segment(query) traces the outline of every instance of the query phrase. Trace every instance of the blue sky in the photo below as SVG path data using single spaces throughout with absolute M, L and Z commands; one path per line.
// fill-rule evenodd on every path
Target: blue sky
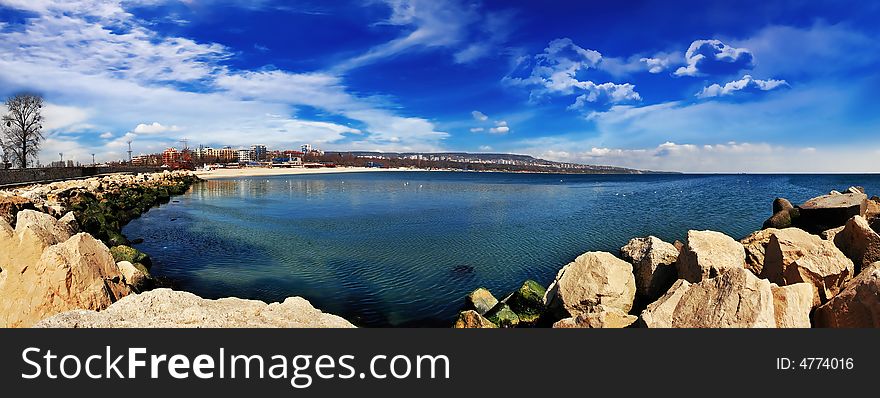
M 668 2 L 388 0 L 353 1 L 123 0 L 0 0 L 0 95 L 33 90 L 46 96 L 47 137 L 41 159 L 48 163 L 64 151 L 66 159 L 122 159 L 129 139 L 136 153 L 157 152 L 185 137 L 192 145 L 296 147 L 305 142 L 330 150 L 514 152 L 556 160 L 662 170 L 729 172 L 880 172 L 880 42 L 880 3 L 829 1 Z

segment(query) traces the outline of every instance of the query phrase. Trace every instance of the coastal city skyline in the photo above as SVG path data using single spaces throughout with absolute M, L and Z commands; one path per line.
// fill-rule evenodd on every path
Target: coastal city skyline
M 308 142 L 335 151 L 487 152 L 525 154 L 554 161 L 688 172 L 878 172 L 880 122 L 874 90 L 880 80 L 876 21 L 878 5 L 851 7 L 825 1 L 781 5 L 752 2 L 694 7 L 690 2 L 638 3 L 623 8 L 593 3 L 542 5 L 531 2 L 390 0 L 386 1 L 305 2 L 209 0 L 197 1 L 94 0 L 85 2 L 0 0 L 0 96 L 32 91 L 45 97 L 45 140 L 40 157 L 43 165 L 58 160 L 58 154 L 81 163 L 123 158 L 130 141 L 136 153 L 159 153 L 183 136 L 211 147 Z M 582 15 L 593 15 L 589 24 L 581 23 Z

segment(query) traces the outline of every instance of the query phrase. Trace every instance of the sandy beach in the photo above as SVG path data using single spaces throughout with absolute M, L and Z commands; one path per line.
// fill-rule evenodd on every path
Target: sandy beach
M 254 167 L 250 168 L 244 168 L 216 169 L 208 171 L 197 171 L 196 173 L 200 178 L 207 179 L 216 179 L 242 177 L 265 176 L 290 175 L 321 174 L 367 172 L 405 171 L 424 171 L 424 170 L 405 168 L 378 168 L 356 167 L 315 168 L 267 168 Z

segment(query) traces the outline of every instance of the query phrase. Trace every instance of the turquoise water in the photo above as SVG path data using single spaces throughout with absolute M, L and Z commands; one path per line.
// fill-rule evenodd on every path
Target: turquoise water
M 740 238 L 759 228 L 771 211 L 771 200 L 780 195 L 798 203 L 815 196 L 852 185 L 863 185 L 871 195 L 880 193 L 880 175 L 568 175 L 419 172 L 384 172 L 243 178 L 210 181 L 196 185 L 189 192 L 131 222 L 123 231 L 130 239 L 144 238 L 138 247 L 154 256 L 152 273 L 174 279 L 182 289 L 210 298 L 233 296 L 279 302 L 290 295 L 304 296 L 320 309 L 343 316 L 361 326 L 450 326 L 462 304 L 465 293 L 481 285 L 489 288 L 500 298 L 529 277 L 547 285 L 560 267 L 587 250 L 616 251 L 632 237 L 652 234 L 668 241 L 683 239 L 688 229 L 713 229 Z

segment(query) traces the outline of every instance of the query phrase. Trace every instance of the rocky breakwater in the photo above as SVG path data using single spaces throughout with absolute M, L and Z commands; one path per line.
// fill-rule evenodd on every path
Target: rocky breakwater
M 781 197 L 773 202 L 773 214 L 761 229 L 738 241 L 717 231 L 689 231 L 685 242 L 668 243 L 652 236 L 633 239 L 620 249 L 618 256 L 602 252 L 587 252 L 559 270 L 540 301 L 532 301 L 528 309 L 532 321 L 527 323 L 508 321 L 522 317 L 521 311 L 509 305 L 518 291 L 499 301 L 487 289 L 479 289 L 470 295 L 454 327 L 480 327 L 550 326 L 558 328 L 610 328 L 633 327 L 666 328 L 689 327 L 707 328 L 880 327 L 880 198 L 869 199 L 862 188 L 852 187 L 842 192 L 836 191 L 795 206 Z M 528 281 L 531 290 L 540 290 L 538 282 Z
M 148 255 L 128 246 L 128 240 L 120 233 L 123 225 L 155 205 L 168 202 L 172 195 L 182 194 L 199 179 L 187 171 L 132 175 L 122 174 L 31 186 L 0 192 L 0 327 L 28 327 L 36 325 L 52 327 L 353 327 L 342 318 L 320 312 L 302 298 L 292 297 L 281 303 L 268 304 L 256 301 L 235 299 L 206 300 L 191 294 L 164 289 L 151 290 L 158 285 L 148 272 L 151 262 Z

